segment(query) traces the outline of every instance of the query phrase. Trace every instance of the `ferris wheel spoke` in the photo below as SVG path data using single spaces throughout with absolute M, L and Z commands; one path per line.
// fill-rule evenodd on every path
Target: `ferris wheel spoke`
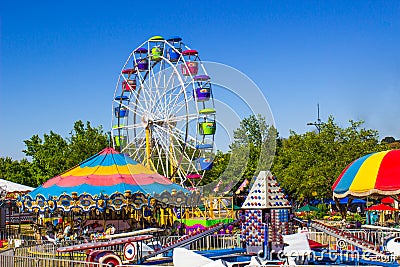
M 147 105 L 145 104 L 148 102 L 144 101 L 143 102 L 144 94 L 141 94 L 142 88 L 142 86 L 139 86 L 138 91 L 134 94 L 132 94 L 130 95 L 134 97 L 130 103 L 131 103 L 128 108 L 135 114 L 139 114 L 147 111 L 148 109 Z
M 180 91 L 169 101 L 167 106 L 166 109 L 171 110 L 176 106 L 180 98 L 181 98 L 181 101 L 185 101 L 187 102 L 188 100 L 186 96 L 186 94 L 184 90 L 186 90 L 186 86 L 185 89 L 178 90 Z M 172 97 L 172 94 L 171 95 Z
M 185 96 L 182 100 L 181 98 L 179 102 L 178 103 L 179 98 L 176 98 L 175 101 L 174 105 L 170 105 L 169 108 L 170 112 L 169 113 L 170 116 L 172 113 L 179 114 L 184 108 L 187 109 L 187 104 L 190 100 L 189 99 L 185 99 Z
M 152 81 L 154 85 L 152 88 L 156 89 L 153 91 L 156 93 L 157 97 L 154 97 L 153 100 L 154 101 L 153 104 L 156 103 L 157 100 L 160 99 L 160 91 L 163 87 L 161 83 L 162 82 L 161 80 L 162 74 L 164 71 L 164 60 L 161 60 L 157 62 L 154 64 L 158 64 L 158 72 L 154 73 L 154 68 L 151 69 L 151 71 L 153 75 L 151 75 Z M 157 105 L 154 106 L 157 107 Z
M 122 106 L 123 106 L 133 111 L 135 110 L 131 107 L 130 103 L 134 102 L 135 104 L 135 109 L 139 108 L 140 109 L 143 111 L 145 111 L 148 109 L 144 106 L 143 106 L 140 100 L 140 95 L 133 93 L 132 92 L 129 96 L 129 103 L 126 104 L 122 102 L 121 104 L 120 102 L 115 100 L 115 102 L 116 102 Z
M 143 91 L 142 97 L 143 95 L 144 104 L 146 105 L 146 109 L 149 111 L 154 105 L 154 96 L 152 78 L 152 69 L 151 69 L 146 73 L 146 77 L 144 77 L 144 79 L 149 76 L 151 76 L 145 80 L 141 81 L 140 89 Z M 140 93 L 139 91 L 138 94 Z
M 137 99 L 145 105 L 145 109 L 148 111 L 151 108 L 152 104 L 152 98 L 151 85 L 152 84 L 147 81 L 143 83 L 141 83 L 139 90 L 137 94 Z
M 167 103 L 169 103 L 169 101 L 166 97 L 167 95 L 170 96 L 172 95 L 171 91 L 173 90 L 173 87 L 175 83 L 176 73 L 174 72 L 173 71 L 170 75 L 168 72 L 164 72 L 169 75 L 169 77 L 167 81 L 164 80 L 159 83 L 161 83 L 157 91 L 158 95 L 157 96 L 157 104 L 154 106 L 157 108 L 157 112 L 163 115 L 164 117 L 167 113 L 168 115 L 167 108 Z M 164 78 L 165 80 L 165 75 Z
M 126 130 L 137 129 L 143 128 L 144 129 L 143 125 L 144 127 L 143 123 L 139 123 L 135 124 L 130 124 L 121 126 L 116 129 L 121 129 L 125 130 L 126 128 Z
M 114 101 L 118 106 L 123 107 L 127 109 L 135 114 L 140 114 L 146 111 L 145 107 L 142 106 L 140 102 L 138 102 L 138 104 L 133 107 L 128 103 L 121 103 L 120 101 L 114 100 Z
M 182 135 L 186 133 L 182 130 L 176 127 L 176 128 L 173 129 L 178 133 L 175 134 L 179 135 Z M 192 136 L 189 134 L 188 133 L 188 138 L 190 142 L 194 142 L 194 143 L 196 142 L 196 138 Z M 194 148 L 194 145 L 193 146 Z
M 154 70 L 153 68 L 150 70 L 151 74 L 149 80 L 149 86 L 152 97 L 150 99 L 150 105 L 151 107 L 155 107 L 154 102 L 156 99 L 155 95 L 158 91 L 158 86 L 155 77 Z
M 145 145 L 145 129 L 140 129 L 135 135 L 129 142 L 128 146 L 130 145 L 136 147 L 141 147 L 144 143 Z
M 194 149 L 195 149 L 195 145 L 197 140 L 195 139 L 197 138 L 195 138 L 190 135 L 189 134 L 187 138 L 188 140 L 186 141 L 186 145 Z M 176 135 L 176 136 L 180 136 L 179 133 L 182 134 L 183 134 L 185 133 L 181 130 L 177 128 L 174 129 L 178 132 Z M 182 141 L 184 141 L 183 138 Z
M 170 168 L 170 162 L 171 160 L 169 156 L 170 148 L 170 144 L 166 141 L 168 137 L 166 134 L 158 131 L 156 131 L 156 135 L 158 136 L 158 141 L 162 144 L 157 144 L 156 149 L 157 147 L 157 153 L 159 158 L 159 162 L 165 163 L 161 165 L 163 169 L 163 173 L 165 174 L 169 174 Z
M 176 135 L 172 132 L 174 131 L 167 130 L 162 127 L 157 127 L 157 129 L 162 131 L 165 135 L 165 139 L 168 139 L 168 143 L 165 141 L 164 140 L 165 147 L 167 151 L 171 148 L 174 147 L 179 146 L 181 150 L 184 150 L 184 140 L 180 137 L 174 136 Z M 179 141 L 177 142 L 172 142 L 175 140 L 174 139 Z
M 131 157 L 138 162 L 143 163 L 146 157 L 145 153 L 145 149 L 144 144 L 145 146 L 144 142 L 141 146 L 134 148 L 132 154 L 131 152 Z
M 133 115 L 139 117 L 137 118 L 142 118 L 143 114 L 147 113 L 146 112 L 146 110 L 140 105 L 136 105 L 135 107 L 129 106 L 127 106 L 127 108 L 131 113 L 132 111 Z M 138 122 L 137 124 L 139 124 Z
M 195 152 L 193 149 L 192 153 L 188 154 L 189 149 L 183 149 L 179 146 L 175 147 L 172 148 L 174 149 L 180 149 L 174 153 L 172 153 L 176 155 L 180 154 L 181 160 L 180 158 L 180 163 L 183 167 L 181 168 L 185 175 L 191 172 L 197 172 L 194 163 Z M 178 139 L 177 142 L 180 142 Z
M 154 79 L 157 86 L 160 86 L 163 78 L 165 76 L 163 75 L 162 75 L 165 70 L 164 71 L 165 67 L 165 61 L 163 60 L 162 59 L 159 63 L 159 70 L 156 74 L 155 76 L 154 74 Z
M 194 149 L 195 147 L 196 146 L 190 144 L 192 143 L 196 144 L 196 139 L 189 135 L 186 138 L 190 140 L 184 140 L 184 138 L 182 138 L 182 134 L 184 137 L 186 134 L 178 128 L 174 127 L 174 131 L 172 130 L 168 131 L 162 127 L 157 127 L 158 130 L 159 128 L 162 132 L 163 131 L 175 139 L 180 144 L 185 144 L 185 146 L 188 146 Z M 182 145 L 181 147 L 183 147 Z M 177 132 L 174 132 L 175 131 Z
M 181 112 L 185 112 L 183 111 L 187 108 L 185 103 L 181 103 L 177 104 L 172 108 L 169 110 L 168 115 L 168 116 L 172 116 L 172 114 L 181 114 Z
M 196 114 L 187 114 L 189 115 L 184 116 L 186 115 L 178 116 L 170 117 L 167 122 L 170 124 L 173 123 L 175 123 L 183 121 L 190 121 L 197 118 L 199 116 Z M 158 121 L 153 121 L 156 122 Z
M 168 104 L 170 101 L 171 100 L 166 97 L 168 96 L 169 98 L 172 96 L 172 92 L 174 88 L 175 84 L 175 81 L 177 77 L 177 76 L 174 70 L 169 76 L 168 80 L 164 82 L 164 89 L 161 95 L 160 94 L 160 99 L 163 99 L 163 104 L 162 109 L 163 109 L 165 114 L 168 114 L 167 110 Z M 160 106 L 161 108 L 161 105 Z
M 163 164 L 165 160 L 163 160 L 164 151 L 165 151 L 162 146 L 160 148 L 160 146 L 157 142 L 155 145 L 154 143 L 156 154 L 157 155 L 152 154 L 153 158 L 153 164 L 155 165 L 156 170 L 159 170 L 160 166 L 162 170 L 162 173 L 166 173 L 166 168 L 165 164 Z M 162 139 L 159 136 L 158 140 Z M 155 156 L 156 158 L 155 160 L 154 158 Z M 156 133 L 155 136 L 157 135 Z
M 166 92 L 165 96 L 165 100 L 166 99 L 164 103 L 165 103 L 164 109 L 167 110 L 168 104 L 169 103 L 172 101 L 172 96 L 173 96 L 172 92 L 171 94 L 167 94 Z M 172 88 L 176 87 L 175 86 L 175 80 L 172 80 L 171 83 L 171 90 L 169 91 L 172 91 Z M 167 98 L 168 95 L 168 100 Z

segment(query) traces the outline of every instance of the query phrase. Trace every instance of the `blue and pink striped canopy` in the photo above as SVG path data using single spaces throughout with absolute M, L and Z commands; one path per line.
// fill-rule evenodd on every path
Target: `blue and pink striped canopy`
M 106 148 L 97 154 L 89 158 L 81 163 L 76 167 L 62 174 L 50 179 L 41 186 L 32 191 L 29 195 L 33 198 L 39 195 L 46 197 L 51 196 L 59 196 L 63 194 L 71 195 L 73 193 L 77 195 L 86 194 L 93 196 L 101 194 L 110 196 L 115 193 L 124 193 L 128 191 L 132 193 L 141 193 L 148 195 L 160 194 L 165 191 L 169 192 L 176 191 L 188 192 L 186 189 L 172 182 L 167 178 L 151 170 L 124 154 L 118 152 L 112 148 Z

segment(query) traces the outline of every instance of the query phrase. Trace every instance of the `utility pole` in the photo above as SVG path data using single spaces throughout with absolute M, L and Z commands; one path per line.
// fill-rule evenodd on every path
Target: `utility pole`
M 316 127 L 318 131 L 318 133 L 320 133 L 321 127 L 323 124 L 322 120 L 320 119 L 320 115 L 319 102 L 317 105 L 317 121 L 313 122 L 310 122 L 306 124 L 308 125 L 312 125 Z

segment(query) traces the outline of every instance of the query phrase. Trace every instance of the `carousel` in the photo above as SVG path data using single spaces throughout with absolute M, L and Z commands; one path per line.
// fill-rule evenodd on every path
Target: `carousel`
M 38 222 L 42 224 L 49 222 L 55 225 L 76 222 L 97 223 L 98 227 L 103 228 L 108 224 L 113 223 L 118 230 L 123 231 L 129 229 L 140 229 L 150 226 L 171 226 L 174 220 L 172 206 L 192 205 L 197 201 L 196 194 L 192 193 L 163 176 L 147 168 L 124 154 L 118 152 L 112 148 L 106 148 L 78 165 L 62 174 L 52 178 L 31 192 L 20 199 L 18 203 L 23 211 L 32 212 L 36 214 Z

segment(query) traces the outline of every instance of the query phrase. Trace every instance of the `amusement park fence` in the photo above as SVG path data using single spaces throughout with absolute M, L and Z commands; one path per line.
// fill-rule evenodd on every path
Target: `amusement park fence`
M 219 249 L 223 249 L 236 247 L 240 247 L 240 234 L 227 234 L 223 235 L 212 235 L 206 236 L 190 244 L 188 247 L 191 250 L 200 250 Z M 180 236 L 166 236 L 159 239 L 161 246 L 174 241 L 180 238 Z
M 75 243 L 70 241 L 67 243 L 56 245 L 50 242 L 30 240 L 25 240 L 22 246 L 9 249 L 5 251 L 0 251 L 0 267 L 58 267 L 71 266 L 78 267 L 83 266 L 87 267 L 88 265 L 84 261 L 86 256 L 84 252 L 76 252 L 72 255 L 68 253 L 58 253 L 56 249 L 60 246 L 68 246 Z M 190 244 L 188 248 L 192 250 L 225 249 L 226 248 L 238 247 L 240 243 L 240 235 L 236 234 L 234 235 L 213 235 L 207 236 Z M 161 246 L 165 245 L 180 238 L 180 236 L 163 236 L 154 240 Z M 114 251 L 122 258 L 124 244 L 107 247 L 107 249 Z M 91 267 L 104 266 L 100 264 L 92 264 Z M 15 242 L 11 242 L 13 245 Z
M 51 267 L 55 266 L 59 267 L 70 266 L 74 266 L 79 267 L 88 265 L 84 261 L 86 255 L 82 252 L 71 255 L 67 253 L 62 254 L 57 252 L 57 247 L 72 245 L 72 242 L 56 245 L 48 242 L 33 240 L 25 240 L 24 244 L 20 247 L 12 248 L 14 242 L 10 242 L 11 249 L 0 251 L 0 267 Z M 213 235 L 207 236 L 188 245 L 187 248 L 194 250 L 225 249 L 235 247 L 241 247 L 240 234 L 232 235 Z M 388 237 L 400 236 L 400 232 L 378 231 L 358 230 L 348 230 L 349 232 L 358 237 L 372 243 L 377 247 L 381 247 Z M 327 244 L 330 249 L 337 249 L 337 245 L 340 239 L 328 235 L 322 232 L 308 232 L 308 238 L 323 244 Z M 163 236 L 153 240 L 161 246 L 167 245 L 169 243 L 180 238 L 179 236 Z M 116 252 L 123 258 L 123 244 L 106 248 Z M 101 264 L 92 264 L 93 267 L 102 266 Z M 348 248 L 351 249 L 350 243 Z
M 384 230 L 375 231 L 360 229 L 350 229 L 346 231 L 351 234 L 360 239 L 362 239 L 371 243 L 378 248 L 384 246 L 385 241 L 390 237 L 395 237 L 400 236 L 400 232 L 396 231 L 382 231 Z M 329 249 L 338 249 L 338 242 L 340 241 L 346 245 L 347 249 L 354 249 L 351 245 L 346 243 L 345 240 L 340 239 L 326 234 L 322 232 L 308 232 L 308 238 L 312 240 L 316 241 L 322 244 L 327 244 Z
M 14 249 L 8 249 L 8 250 L 0 252 L 0 266 L 3 267 L 89 267 L 88 263 L 84 261 L 73 260 L 67 259 L 61 259 L 53 257 L 54 258 L 44 258 L 37 256 L 35 257 L 31 255 L 29 256 L 22 256 L 16 255 Z M 90 267 L 109 267 L 105 264 L 95 263 L 90 263 Z

